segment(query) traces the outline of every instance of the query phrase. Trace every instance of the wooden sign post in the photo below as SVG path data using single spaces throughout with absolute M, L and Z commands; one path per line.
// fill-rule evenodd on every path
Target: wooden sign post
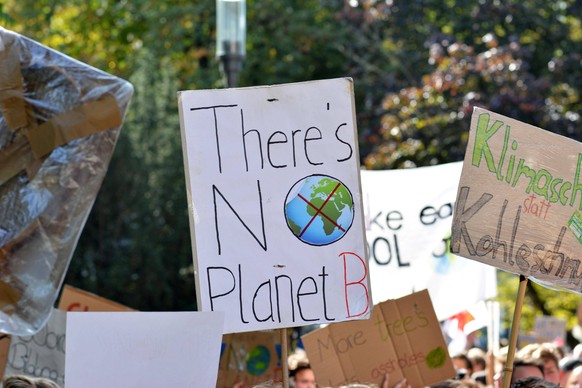
M 528 280 L 524 275 L 520 275 L 519 280 L 519 286 L 518 291 L 510 335 L 510 339 L 508 347 L 508 351 L 504 370 L 503 381 L 503 388 L 509 388 L 511 384 L 511 380 L 513 372 L 513 367 L 514 357 L 516 350 L 517 339 L 519 331 L 519 325 L 521 316 L 521 312 L 527 286 Z
M 280 329 L 281 352 L 282 356 L 281 355 L 282 369 L 282 382 L 284 388 L 289 388 L 289 371 L 287 359 L 288 355 L 288 341 L 287 328 Z

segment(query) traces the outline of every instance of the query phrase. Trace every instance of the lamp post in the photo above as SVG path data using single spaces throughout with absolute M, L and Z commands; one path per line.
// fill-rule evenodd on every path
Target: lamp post
M 242 64 L 245 54 L 246 22 L 246 4 L 245 0 L 216 0 L 217 22 L 217 32 L 216 55 L 220 60 L 222 71 L 225 73 L 228 87 L 236 87 L 238 83 L 238 74 L 242 68 Z

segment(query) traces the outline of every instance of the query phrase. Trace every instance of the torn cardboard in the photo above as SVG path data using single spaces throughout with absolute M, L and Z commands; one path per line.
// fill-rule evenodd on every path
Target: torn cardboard
M 385 374 L 389 374 L 391 383 L 396 383 L 405 377 L 413 388 L 427 386 L 454 377 L 455 370 L 449 357 L 446 345 L 427 290 L 424 290 L 396 300 L 389 300 L 374 306 L 370 320 L 336 323 L 315 331 L 302 337 L 309 360 L 319 385 L 334 387 L 351 383 L 380 384 Z
M 58 309 L 65 311 L 82 311 L 103 312 L 126 311 L 136 311 L 128 307 L 86 291 L 65 284 L 60 299 Z

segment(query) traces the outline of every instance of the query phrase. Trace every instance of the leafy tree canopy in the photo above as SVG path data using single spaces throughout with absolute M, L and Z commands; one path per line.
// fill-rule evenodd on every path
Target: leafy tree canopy
M 345 0 L 247 0 L 247 55 L 240 77 L 240 86 L 282 83 L 345 76 L 354 78 L 362 164 L 369 169 L 407 168 L 456 161 L 463 159 L 472 107 L 478 105 L 580 141 L 580 91 L 582 87 L 582 4 L 575 0 L 546 1 L 542 0 Z M 132 81 L 136 92 L 109 171 L 73 259 L 66 282 L 143 310 L 192 309 L 195 305 L 184 175 L 175 94 L 176 90 L 224 87 L 224 81 L 214 56 L 215 0 L 120 0 L 0 0 L 0 19 L 5 26 L 69 55 Z M 580 296 L 531 285 L 528 295 L 533 306 L 524 308 L 523 327 L 530 328 L 535 314 L 548 313 L 569 318 L 569 328 L 576 323 L 572 315 Z M 511 313 L 517 285 L 517 276 L 500 275 L 500 298 Z

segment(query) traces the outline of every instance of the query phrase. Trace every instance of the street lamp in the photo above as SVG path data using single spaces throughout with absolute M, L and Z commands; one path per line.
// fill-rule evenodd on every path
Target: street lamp
M 228 87 L 236 87 L 238 82 L 238 74 L 242 67 L 242 62 L 245 55 L 246 15 L 246 5 L 245 0 L 216 0 L 217 22 L 217 34 L 216 55 L 220 60 L 223 71 L 226 75 Z

